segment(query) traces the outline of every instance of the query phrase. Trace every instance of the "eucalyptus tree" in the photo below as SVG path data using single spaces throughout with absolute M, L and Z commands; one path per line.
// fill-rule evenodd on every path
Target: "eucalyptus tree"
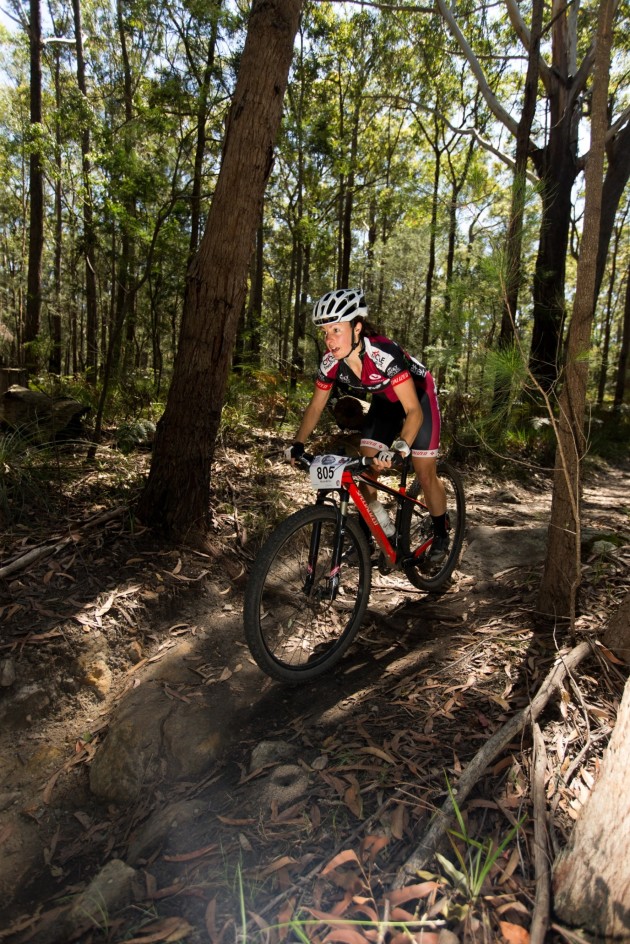
M 0 286 L 2 300 L 0 307 L 0 355 L 17 364 L 21 353 L 28 262 L 27 257 L 28 235 L 28 160 L 29 112 L 28 89 L 28 54 L 18 36 L 10 36 L 4 27 L 0 27 L 0 52 L 2 69 L 5 79 L 0 91 Z
M 597 383 L 597 404 L 602 407 L 605 398 L 612 351 L 611 343 L 615 318 L 615 309 L 618 305 L 621 293 L 619 289 L 623 281 L 624 272 L 622 251 L 623 239 L 627 226 L 630 204 L 626 203 L 623 213 L 619 215 L 613 230 L 607 290 L 603 306 L 601 333 L 599 340 L 599 347 L 601 354 Z M 621 280 L 618 271 L 621 262 Z
M 265 187 L 270 173 L 273 151 L 282 118 L 282 108 L 302 0 L 254 0 L 223 142 L 222 160 L 203 238 L 187 277 L 188 282 L 175 368 L 165 411 L 159 423 L 148 481 L 137 508 L 141 518 L 164 527 L 174 534 L 205 537 L 208 521 L 211 462 L 216 442 L 239 317 L 245 300 L 247 272 L 259 223 Z
M 24 362 L 31 374 L 37 370 L 39 360 L 36 347 L 40 331 L 42 296 L 42 262 L 44 242 L 44 185 L 42 163 L 42 35 L 40 0 L 30 0 L 28 28 L 30 55 L 30 118 L 31 130 L 29 172 L 29 244 L 27 289 L 23 341 Z
M 616 0 L 600 0 L 592 92 L 591 136 L 589 160 L 587 164 L 584 218 L 572 319 L 569 328 L 557 426 L 557 445 L 551 513 L 546 558 L 538 598 L 538 607 L 543 613 L 570 618 L 572 626 L 575 615 L 577 592 L 581 578 L 581 541 L 580 537 L 581 465 L 587 447 L 584 421 L 588 374 L 588 358 L 596 299 L 597 264 L 608 111 L 608 95 L 615 6 Z
M 621 410 L 627 386 L 630 345 L 630 263 L 625 272 L 625 291 L 619 355 L 613 402 L 613 409 L 616 413 Z
M 95 383 L 98 363 L 98 330 L 96 268 L 96 230 L 93 211 L 91 154 L 90 111 L 84 51 L 81 0 L 72 0 L 72 6 L 74 26 L 77 83 L 82 105 L 81 114 L 81 143 L 82 198 L 83 232 L 83 249 L 85 264 L 86 341 L 86 374 L 88 381 Z

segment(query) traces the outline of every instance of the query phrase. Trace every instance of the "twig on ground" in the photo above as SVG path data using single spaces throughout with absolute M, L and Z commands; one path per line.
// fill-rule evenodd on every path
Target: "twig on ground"
M 532 726 L 533 736 L 533 763 L 531 787 L 534 822 L 534 844 L 533 853 L 536 887 L 534 907 L 530 930 L 530 944 L 543 944 L 550 922 L 550 873 L 545 786 L 545 778 L 547 767 L 547 757 L 544 739 L 538 724 L 534 722 Z
M 70 534 L 52 544 L 48 543 L 32 549 L 0 568 L 0 580 L 24 570 L 32 564 L 58 552 L 68 545 L 73 544 L 85 533 L 116 518 L 123 516 L 128 510 L 126 506 L 121 506 L 89 519 L 81 525 L 72 529 Z
M 540 687 L 538 692 L 530 704 L 520 711 L 494 733 L 470 762 L 459 779 L 456 792 L 457 803 L 461 805 L 485 771 L 490 763 L 530 721 L 536 720 L 549 700 L 570 672 L 592 651 L 590 641 L 585 641 L 559 657 Z M 394 880 L 393 887 L 400 888 L 416 877 L 417 872 L 425 868 L 433 857 L 453 818 L 453 810 L 450 796 L 435 816 L 431 825 L 412 854 L 400 868 Z

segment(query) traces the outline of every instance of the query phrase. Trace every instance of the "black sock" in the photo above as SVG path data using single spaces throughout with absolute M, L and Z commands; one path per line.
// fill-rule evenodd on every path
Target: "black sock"
M 438 516 L 431 516 L 432 519 L 434 535 L 437 537 L 447 537 L 446 522 L 446 513 Z

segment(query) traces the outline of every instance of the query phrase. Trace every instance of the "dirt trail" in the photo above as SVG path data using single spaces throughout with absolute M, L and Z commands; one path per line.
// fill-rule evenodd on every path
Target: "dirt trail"
M 186 549 L 164 549 L 149 532 L 129 532 L 127 519 L 114 518 L 62 551 L 7 580 L 1 594 L 0 707 L 0 892 L 9 939 L 61 940 L 59 929 L 38 916 L 52 913 L 69 896 L 77 896 L 107 863 L 120 860 L 133 870 L 134 896 L 154 921 L 179 920 L 190 925 L 186 938 L 204 940 L 210 905 L 228 915 L 238 861 L 259 869 L 292 850 L 305 875 L 311 863 L 360 837 L 369 804 L 387 804 L 386 790 L 399 791 L 414 769 L 430 797 L 443 792 L 442 770 L 456 771 L 475 746 L 525 694 L 554 654 L 556 640 L 534 633 L 533 605 L 542 562 L 550 502 L 548 478 L 500 484 L 477 473 L 466 481 L 469 527 L 466 551 L 449 591 L 433 599 L 411 588 L 400 574 L 376 578 L 365 626 L 347 658 L 330 677 L 299 689 L 284 689 L 263 676 L 251 660 L 242 639 L 241 606 L 247 556 L 238 544 L 244 535 L 235 517 L 217 520 L 217 545 L 223 547 L 221 562 Z M 587 528 L 599 533 L 629 534 L 627 472 L 603 468 L 590 474 L 584 502 Z M 365 764 L 345 776 L 345 794 L 327 767 L 343 751 L 388 755 L 401 783 L 382 773 L 382 787 L 364 785 Z M 583 603 L 591 624 L 606 615 L 598 608 L 603 573 L 610 603 L 627 564 L 627 547 L 598 562 Z M 289 745 L 287 756 L 254 761 L 271 779 L 259 775 L 248 781 L 254 747 L 269 740 Z M 411 841 L 415 807 L 410 807 L 394 830 L 398 849 L 390 848 L 392 869 Z M 117 941 L 140 917 L 135 904 L 108 933 Z M 262 883 L 265 901 L 274 900 L 287 875 L 274 886 L 271 869 Z M 393 762 L 392 731 L 398 731 L 404 771 Z M 333 829 L 335 795 L 350 819 Z M 207 848 L 222 849 L 222 861 L 209 864 Z M 419 738 L 406 754 L 401 745 L 413 730 Z M 172 885 L 173 895 L 154 893 Z

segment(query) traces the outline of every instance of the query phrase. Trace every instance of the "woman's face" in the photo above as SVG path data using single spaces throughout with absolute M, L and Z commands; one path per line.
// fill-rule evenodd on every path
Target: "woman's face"
M 324 339 L 328 350 L 337 360 L 341 360 L 350 354 L 360 335 L 361 329 L 361 323 L 352 324 L 351 322 L 340 322 L 323 328 Z

